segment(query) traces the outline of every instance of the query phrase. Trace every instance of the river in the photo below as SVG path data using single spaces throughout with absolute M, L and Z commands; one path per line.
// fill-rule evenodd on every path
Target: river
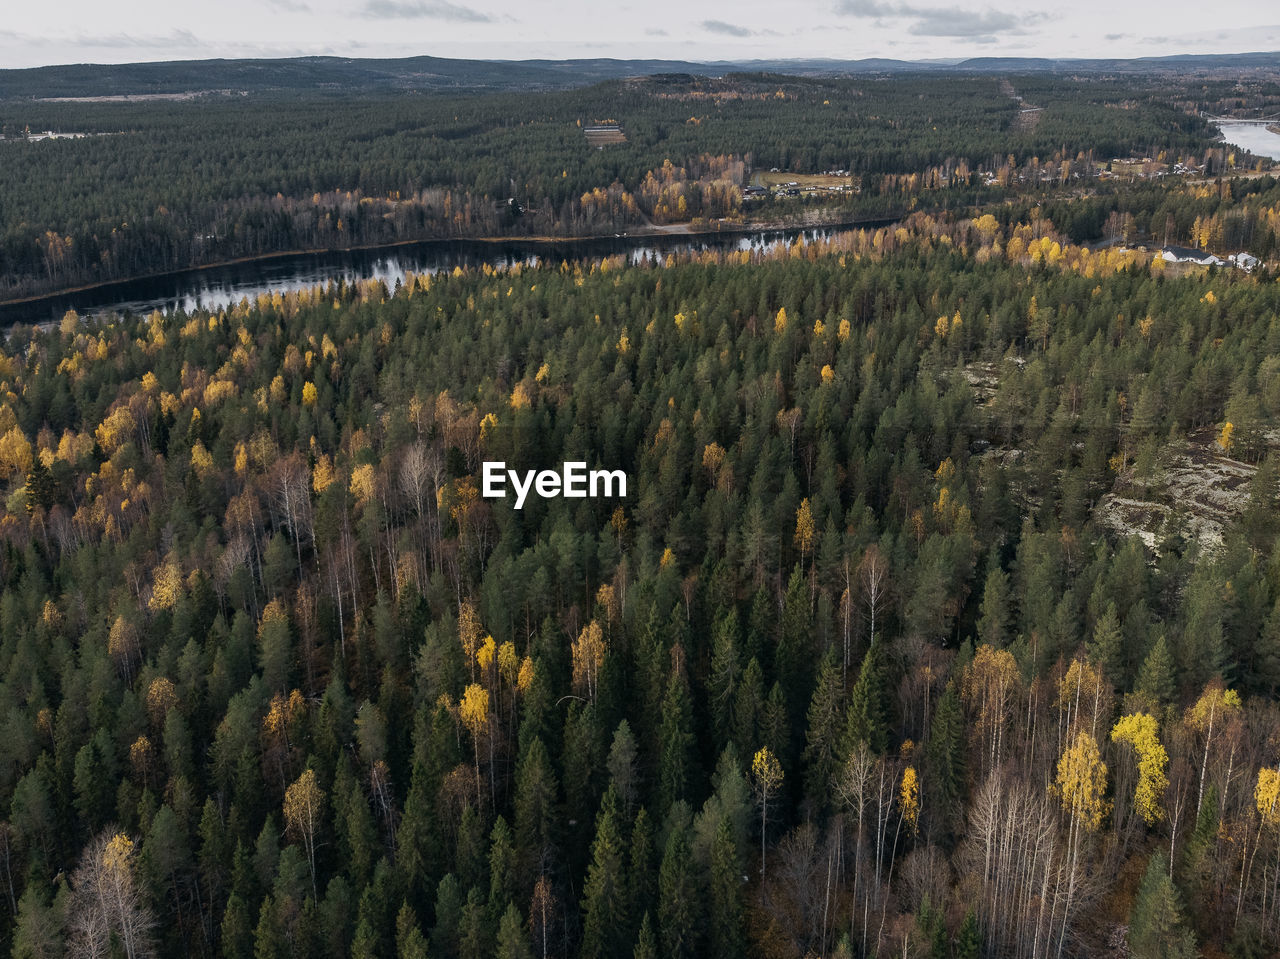
M 1256 155 L 1280 160 L 1280 134 L 1272 133 L 1263 124 L 1233 123 L 1220 123 L 1218 127 L 1227 143 L 1247 150 Z
M 623 255 L 631 262 L 675 252 L 715 250 L 767 249 L 800 237 L 818 238 L 852 227 L 819 227 L 705 234 L 667 234 L 613 237 L 559 242 L 450 240 L 433 241 L 362 250 L 292 254 L 113 283 L 84 290 L 53 295 L 28 302 L 0 305 L 0 330 L 19 324 L 48 325 L 58 320 L 70 309 L 84 316 L 204 309 L 216 310 L 263 293 L 302 289 L 329 282 L 382 279 L 390 289 L 409 272 L 423 274 L 488 263 L 494 267 Z M 883 220 L 859 226 L 881 226 L 893 221 Z

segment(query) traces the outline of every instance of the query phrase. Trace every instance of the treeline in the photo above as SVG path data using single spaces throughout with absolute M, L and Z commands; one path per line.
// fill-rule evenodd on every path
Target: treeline
M 111 103 L 0 102 L 0 132 L 12 137 L 29 128 L 103 134 L 79 140 L 0 142 L 0 296 L 11 297 L 295 248 L 331 248 L 448 236 L 608 234 L 656 221 L 740 217 L 740 188 L 754 170 L 852 170 L 862 189 L 833 201 L 849 215 L 895 215 L 912 204 L 954 207 L 995 195 L 978 173 L 1021 167 L 1086 168 L 1090 157 L 1151 153 L 1199 156 L 1213 133 L 1201 120 L 1165 104 L 1161 91 L 1137 81 L 1081 81 L 1034 92 L 1046 109 L 1031 130 L 1017 124 L 1019 105 L 994 78 L 917 76 L 823 80 L 751 75 L 714 80 L 683 76 L 613 81 L 581 90 L 529 93 L 218 98 L 181 102 Z M 601 205 L 592 198 L 611 193 L 643 198 L 670 166 L 688 173 L 664 202 Z M 599 150 L 589 147 L 581 128 L 604 119 L 620 119 L 628 141 Z M 714 186 L 697 172 L 711 158 L 727 158 L 743 168 Z M 1004 188 L 1040 190 L 1042 180 L 1004 176 Z M 787 215 L 766 205 L 759 216 Z
M 905 226 L 763 253 L 472 271 L 266 297 L 225 312 L 128 318 L 15 337 L 1 362 L 0 476 L 7 485 L 0 557 L 0 928 L 12 954 L 472 956 L 919 955 L 1094 955 L 1124 933 L 1135 955 L 1190 955 L 1196 943 L 1246 957 L 1277 949 L 1276 689 L 1280 683 L 1277 469 L 1268 434 L 1280 410 L 1277 287 L 1242 276 L 1168 278 L 1131 256 L 1073 248 L 1046 220 L 1016 226 L 916 217 Z M 1243 510 L 1219 552 L 1204 553 L 1171 521 L 1156 545 L 1106 535 L 1092 507 L 1119 479 L 1159 469 L 1193 432 L 1230 423 L 1222 448 L 1255 468 Z M 533 500 L 522 511 L 479 497 L 479 463 L 494 458 L 524 470 L 581 458 L 631 477 L 626 500 Z

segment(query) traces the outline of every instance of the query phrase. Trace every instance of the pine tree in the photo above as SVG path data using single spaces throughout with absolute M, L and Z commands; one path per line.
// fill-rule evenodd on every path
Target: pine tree
M 601 803 L 592 850 L 592 861 L 588 869 L 582 908 L 584 916 L 581 956 L 586 959 L 619 955 L 626 942 L 627 924 L 627 878 L 625 866 L 619 804 L 616 788 L 610 784 Z
M 1169 876 L 1164 855 L 1157 854 L 1152 856 L 1131 911 L 1127 938 L 1130 954 L 1137 959 L 1193 959 L 1197 954 L 1192 933 L 1183 927 L 1180 898 Z

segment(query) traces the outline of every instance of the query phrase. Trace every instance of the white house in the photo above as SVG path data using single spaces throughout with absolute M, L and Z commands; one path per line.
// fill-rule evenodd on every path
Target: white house
M 1165 246 L 1161 252 L 1161 258 L 1170 263 L 1189 263 L 1206 266 L 1223 266 L 1225 261 L 1204 251 L 1178 246 Z

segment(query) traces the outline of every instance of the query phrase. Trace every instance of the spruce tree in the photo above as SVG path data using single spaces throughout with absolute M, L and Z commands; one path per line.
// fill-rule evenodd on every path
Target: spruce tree
M 886 672 L 883 655 L 883 641 L 877 641 L 872 643 L 861 665 L 857 682 L 852 690 L 846 716 L 844 751 L 846 755 L 860 742 L 865 741 L 876 755 L 883 755 L 888 747 L 888 709 L 886 701 Z
M 929 736 L 925 751 L 925 787 L 929 793 L 929 801 L 925 806 L 933 811 L 931 822 L 943 836 L 950 837 L 955 833 L 963 803 L 966 743 L 964 719 L 959 696 L 955 687 L 955 681 L 950 681 L 938 702 L 930 725 Z
M 653 907 L 657 891 L 655 882 L 656 870 L 653 828 L 647 812 L 643 806 L 637 813 L 632 828 L 627 871 L 628 903 L 628 913 L 634 921 L 639 917 L 647 915 Z
M 532 959 L 533 952 L 526 927 L 519 910 L 512 901 L 503 913 L 498 925 L 497 942 L 494 959 Z
M 720 820 L 712 847 L 710 878 L 709 954 L 716 959 L 739 959 L 745 952 L 740 854 L 735 844 L 732 827 L 728 818 L 724 817 Z
M 701 925 L 703 920 L 700 896 L 700 882 L 695 872 L 687 826 L 681 821 L 671 831 L 662 860 L 659 877 L 659 934 L 663 955 L 672 959 L 698 956 Z
M 588 870 L 582 907 L 584 918 L 582 942 L 580 955 L 585 959 L 619 955 L 627 940 L 627 880 L 619 801 L 616 788 L 610 784 L 601 803 L 592 850 L 592 860 Z
M 555 841 L 556 807 L 558 787 L 547 752 L 540 738 L 535 738 L 521 759 L 516 770 L 514 827 L 515 831 L 516 867 L 521 887 L 531 888 L 536 879 L 545 869 L 554 855 Z
M 829 650 L 823 661 L 808 712 L 807 744 L 804 754 L 807 796 L 821 808 L 827 807 L 831 793 L 831 783 L 837 767 L 843 729 L 841 672 L 833 652 Z
M 1180 897 L 1168 874 L 1165 857 L 1160 852 L 1152 856 L 1131 911 L 1127 938 L 1130 954 L 1135 959 L 1193 959 L 1197 954 L 1193 934 L 1183 926 Z
M 1087 644 L 1087 651 L 1090 661 L 1098 665 L 1103 671 L 1106 677 L 1114 686 L 1121 687 L 1124 679 L 1123 638 L 1115 604 L 1111 601 L 1095 626 L 1092 638 Z
M 645 912 L 633 953 L 633 959 L 658 959 L 657 943 L 650 912 Z
M 692 725 L 692 705 L 687 682 L 683 669 L 674 669 L 671 675 L 663 705 L 660 740 L 661 746 L 659 769 L 659 807 L 663 810 L 669 809 L 672 803 L 687 796 L 692 785 L 695 740 Z
M 971 907 L 966 914 L 956 938 L 954 948 L 954 959 L 980 959 L 981 951 L 981 941 L 976 914 Z
M 1160 707 L 1170 704 L 1175 691 L 1173 675 L 1173 662 L 1165 636 L 1161 633 L 1156 639 L 1141 665 L 1135 683 L 1135 693 L 1140 694 L 1150 707 Z

